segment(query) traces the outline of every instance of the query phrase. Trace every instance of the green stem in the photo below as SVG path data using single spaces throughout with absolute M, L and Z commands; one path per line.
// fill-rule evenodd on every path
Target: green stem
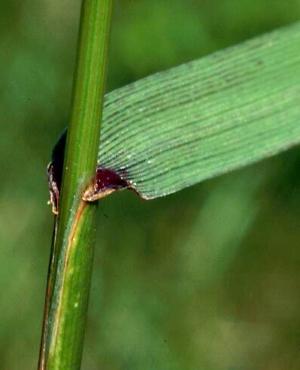
M 57 222 L 57 233 L 53 245 L 48 280 L 45 309 L 45 314 L 39 365 L 39 370 L 67 370 L 80 369 L 89 292 L 94 247 L 96 206 L 82 201 L 82 195 L 95 173 L 99 141 L 107 61 L 107 53 L 112 5 L 112 0 L 83 0 L 82 5 L 77 63 L 74 83 L 71 116 L 68 132 L 60 206 L 60 211 Z

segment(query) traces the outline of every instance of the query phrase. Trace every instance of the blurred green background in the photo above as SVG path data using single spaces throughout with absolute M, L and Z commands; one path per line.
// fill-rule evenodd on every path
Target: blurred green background
M 97 242 L 83 365 L 83 370 L 300 370 L 300 273 L 300 151 L 296 148 L 279 156 L 238 172 L 212 180 L 163 199 L 145 202 L 129 192 L 121 192 L 102 201 L 99 208 Z M 0 370 L 35 369 L 37 360 L 52 226 L 52 218 L 47 202 L 46 166 L 54 143 L 68 120 L 71 85 L 75 53 L 80 1 L 68 0 L 1 1 L 0 26 L 0 110 L 1 114 L 0 157 L 1 178 L 0 189 Z M 120 0 L 115 3 L 109 70 L 108 91 L 154 72 L 191 60 L 280 26 L 300 19 L 300 0 Z

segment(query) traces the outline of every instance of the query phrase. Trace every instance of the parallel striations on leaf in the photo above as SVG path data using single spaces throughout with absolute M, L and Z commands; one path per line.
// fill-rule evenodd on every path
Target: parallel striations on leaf
M 115 172 L 145 199 L 160 197 L 180 190 L 204 180 L 242 167 L 271 156 L 300 143 L 300 55 L 299 51 L 300 39 L 300 22 L 194 61 L 153 75 L 107 94 L 105 98 L 98 161 L 98 166 Z M 64 136 L 60 139 L 64 144 Z
M 106 96 L 98 164 L 103 167 L 112 169 L 126 178 L 134 189 L 143 197 L 148 199 L 163 196 L 217 175 L 233 170 L 275 154 L 300 142 L 300 23 L 286 27 L 203 58 L 151 76 L 114 91 Z

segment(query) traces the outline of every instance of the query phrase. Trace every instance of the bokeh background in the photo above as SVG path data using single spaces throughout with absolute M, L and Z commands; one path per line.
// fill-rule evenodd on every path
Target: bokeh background
M 163 199 L 145 202 L 129 192 L 121 192 L 102 201 L 99 208 L 97 243 L 83 363 L 83 370 L 300 370 L 300 220 L 300 150 L 296 148 L 281 155 L 246 169 L 204 183 Z M 46 166 L 54 143 L 68 120 L 80 4 L 79 0 L 12 0 L 1 3 L 0 24 L 0 170 L 0 370 L 24 370 L 36 368 L 39 344 L 46 277 L 52 228 L 52 217 L 47 202 Z M 191 60 L 300 19 L 300 0 L 115 0 L 108 83 L 108 91 L 154 72 Z

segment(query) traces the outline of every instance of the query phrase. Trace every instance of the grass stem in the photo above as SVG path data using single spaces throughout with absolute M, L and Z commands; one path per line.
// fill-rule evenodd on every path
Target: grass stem
M 107 54 L 112 8 L 112 0 L 83 0 L 81 14 L 78 49 L 72 99 L 71 116 L 67 139 L 59 213 L 57 219 L 57 232 L 53 242 L 46 296 L 45 313 L 39 364 L 39 370 L 67 370 L 80 369 L 91 275 L 94 248 L 96 205 L 92 203 L 87 203 L 82 200 L 82 195 L 95 173 L 100 133 L 100 127 L 106 76 Z

